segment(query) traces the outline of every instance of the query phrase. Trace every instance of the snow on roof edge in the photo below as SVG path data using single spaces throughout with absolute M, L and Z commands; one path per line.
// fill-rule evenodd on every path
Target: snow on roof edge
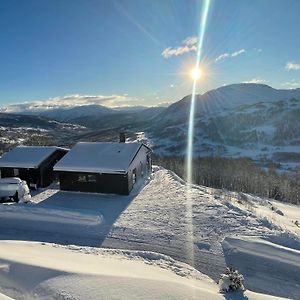
M 4 154 L 0 159 L 0 168 L 21 168 L 34 169 L 39 168 L 39 166 L 57 150 L 67 151 L 68 153 L 69 149 L 61 147 L 55 146 L 33 146 L 19 145 L 21 146 L 17 146 L 5 153 Z M 48 148 L 52 148 L 52 151 L 47 154 L 43 157 L 42 157 L 40 161 L 35 163 L 25 162 L 17 162 L 19 161 L 13 162 L 14 161 L 3 162 L 3 159 L 5 159 L 5 156 L 9 154 L 11 152 L 18 148 Z
M 61 172 L 59 171 L 71 172 L 90 173 L 109 174 L 125 174 L 129 171 L 127 170 L 118 170 L 102 169 L 102 170 L 98 168 L 81 168 L 63 167 L 56 167 L 54 166 L 53 170 L 56 171 Z
M 124 143 L 124 145 L 133 145 L 139 146 L 131 154 L 130 160 L 128 160 L 128 165 L 124 165 L 118 166 L 121 168 L 115 168 L 111 166 L 102 166 L 98 164 L 97 166 L 89 164 L 88 165 L 80 164 L 82 165 L 75 164 L 71 165 L 67 163 L 66 165 L 64 161 L 70 159 L 70 154 L 73 159 L 74 153 L 73 149 L 77 151 L 78 146 L 83 145 L 97 145 L 95 144 L 104 145 L 123 145 L 123 143 L 115 142 L 79 142 L 74 146 L 73 146 L 69 153 L 56 164 L 53 169 L 55 171 L 77 172 L 90 173 L 97 173 L 120 174 L 124 174 L 128 173 L 130 165 L 135 158 L 138 153 L 143 146 L 149 151 L 153 151 L 148 146 L 143 143 L 139 142 L 128 143 Z M 83 153 L 76 153 L 77 158 L 78 160 Z

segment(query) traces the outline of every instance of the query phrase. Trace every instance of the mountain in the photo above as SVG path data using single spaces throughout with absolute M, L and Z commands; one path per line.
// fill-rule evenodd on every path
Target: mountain
M 34 105 L 31 103 L 24 103 L 20 104 L 14 104 L 0 108 L 0 113 L 6 113 L 24 115 L 29 115 L 46 117 L 46 118 L 63 122 L 77 123 L 94 128 L 109 128 L 113 126 L 121 126 L 145 119 L 151 119 L 166 109 L 165 107 L 148 107 L 142 106 L 120 107 L 116 107 L 112 108 L 97 104 L 74 106 L 47 106 L 38 104 Z
M 74 119 L 88 116 L 103 115 L 107 115 L 115 112 L 114 111 L 114 110 L 110 108 L 100 105 L 83 105 L 85 106 L 80 106 L 69 108 L 58 108 L 47 111 L 48 110 L 44 111 L 38 113 L 38 115 L 64 122 L 73 120 Z
M 107 113 L 96 113 L 88 115 L 78 113 L 78 116 L 74 115 L 70 117 L 67 121 L 75 124 L 79 124 L 88 127 L 92 129 L 106 129 L 110 128 L 123 127 L 128 129 L 133 127 L 138 129 L 139 131 L 140 127 L 144 128 L 146 124 L 156 117 L 166 109 L 165 107 L 151 107 L 141 110 L 132 110 L 116 110 L 112 109 Z M 57 115 L 55 118 L 57 119 Z
M 195 114 L 196 116 L 231 110 L 242 105 L 248 105 L 260 102 L 275 102 L 281 100 L 288 100 L 293 98 L 300 99 L 300 88 L 287 90 L 279 89 L 275 89 L 267 85 L 250 83 L 243 83 L 239 84 L 233 84 L 215 89 L 207 92 L 202 95 L 196 95 L 195 102 Z M 169 123 L 181 121 L 183 122 L 188 119 L 188 116 L 190 107 L 191 95 L 189 95 L 169 106 L 158 119 L 163 119 L 163 123 Z
M 265 85 L 253 84 L 237 84 L 217 89 L 196 97 L 196 108 L 194 128 L 194 148 L 196 156 L 219 156 L 236 157 L 247 156 L 266 164 L 271 160 L 281 164 L 283 168 L 288 169 L 300 168 L 300 89 L 290 90 L 277 90 Z M 163 113 L 153 119 L 152 124 L 146 131 L 157 153 L 171 155 L 184 155 L 186 150 L 188 123 L 187 123 L 190 105 L 190 95 L 168 107 Z

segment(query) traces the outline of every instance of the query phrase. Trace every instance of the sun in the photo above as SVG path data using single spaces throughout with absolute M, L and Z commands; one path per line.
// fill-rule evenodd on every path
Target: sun
M 194 80 L 199 80 L 202 76 L 202 70 L 199 68 L 193 68 L 190 73 L 191 78 Z

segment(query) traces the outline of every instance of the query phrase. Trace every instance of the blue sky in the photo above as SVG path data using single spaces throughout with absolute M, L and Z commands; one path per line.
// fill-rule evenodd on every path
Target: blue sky
M 27 101 L 45 101 L 58 103 L 68 103 L 66 99 L 83 104 L 93 102 L 112 106 L 135 105 L 156 105 L 160 103 L 177 101 L 184 96 L 191 93 L 191 81 L 189 72 L 195 62 L 197 41 L 202 5 L 202 1 L 186 0 L 96 0 L 1 0 L 0 5 L 0 106 Z M 198 86 L 199 93 L 227 84 L 239 82 L 252 82 L 265 83 L 277 88 L 291 88 L 300 87 L 300 0 L 212 0 L 204 40 L 201 65 L 204 74 Z

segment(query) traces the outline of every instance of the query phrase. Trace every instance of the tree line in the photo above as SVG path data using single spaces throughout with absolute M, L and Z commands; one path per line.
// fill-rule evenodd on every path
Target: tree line
M 275 164 L 270 164 L 267 168 L 263 168 L 258 165 L 250 158 L 234 158 L 212 157 L 202 157 L 193 159 L 193 183 L 210 187 L 221 189 L 226 189 L 232 191 L 249 193 L 295 204 L 300 204 L 300 174 L 282 173 L 277 172 Z M 154 156 L 153 160 L 155 164 L 160 165 L 174 172 L 183 179 L 186 179 L 186 163 L 184 157 L 172 156 Z

